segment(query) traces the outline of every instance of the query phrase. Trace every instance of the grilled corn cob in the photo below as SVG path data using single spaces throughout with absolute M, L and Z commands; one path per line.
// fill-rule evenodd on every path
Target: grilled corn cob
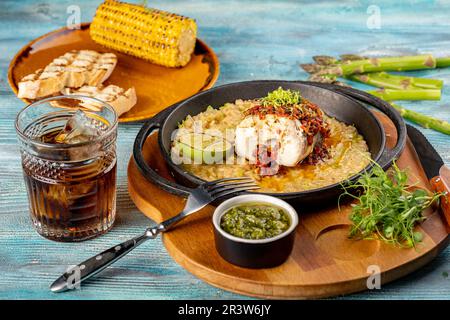
M 98 43 L 112 49 L 147 60 L 153 63 L 169 67 L 175 67 L 184 66 L 189 62 L 195 46 L 197 27 L 196 22 L 192 19 L 167 12 L 112 0 L 106 0 L 97 10 L 90 28 L 91 38 Z

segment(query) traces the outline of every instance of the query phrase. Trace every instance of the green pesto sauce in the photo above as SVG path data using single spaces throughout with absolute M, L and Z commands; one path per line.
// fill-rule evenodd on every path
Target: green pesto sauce
M 266 204 L 248 203 L 231 208 L 222 216 L 220 224 L 221 228 L 226 232 L 232 235 L 240 238 L 256 240 L 259 239 L 265 239 L 277 236 L 287 230 L 291 224 L 289 215 L 282 209 L 278 207 Z

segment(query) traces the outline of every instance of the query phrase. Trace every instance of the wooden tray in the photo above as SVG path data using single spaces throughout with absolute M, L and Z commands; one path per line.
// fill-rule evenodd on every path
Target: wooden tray
M 111 76 L 104 84 L 114 84 L 126 89 L 132 86 L 136 89 L 138 102 L 130 111 L 124 114 L 119 118 L 119 122 L 128 122 L 148 119 L 165 108 L 198 92 L 212 87 L 219 75 L 219 63 L 214 51 L 198 38 L 192 60 L 183 68 L 168 68 L 156 65 L 148 62 L 104 47 L 96 43 L 90 38 L 89 31 L 90 23 L 83 23 L 80 29 L 71 30 L 64 28 L 46 34 L 32 41 L 22 48 L 11 61 L 8 72 L 8 82 L 16 95 L 18 91 L 18 82 L 25 76 L 48 64 L 55 58 L 71 50 L 91 49 L 101 52 L 114 52 L 118 57 L 118 63 Z M 26 99 L 22 100 L 27 103 L 31 103 Z
M 371 266 L 378 266 L 381 273 L 381 284 L 386 283 L 406 275 L 418 269 L 436 257 L 448 244 L 449 236 L 438 212 L 430 208 L 425 214 L 429 217 L 419 228 L 424 234 L 423 242 L 415 249 L 404 249 L 373 240 L 348 240 L 348 235 L 350 204 L 342 205 L 340 213 L 336 207 L 313 212 L 304 212 L 301 208 L 297 208 L 300 219 L 293 251 L 287 262 L 277 268 L 254 270 L 235 266 L 222 259 L 215 249 L 211 217 L 214 207 L 209 206 L 198 213 L 188 218 L 173 230 L 163 235 L 164 245 L 174 260 L 194 275 L 217 287 L 234 292 L 256 297 L 286 299 L 326 297 L 351 293 L 367 289 L 367 279 L 370 275 Z M 161 190 L 141 176 L 132 158 L 128 167 L 128 184 L 130 196 L 141 212 L 158 222 L 177 214 L 183 207 L 186 200 Z M 399 168 L 408 168 L 411 178 L 419 181 L 419 185 L 429 189 L 429 185 L 412 144 L 408 139 L 406 147 L 398 161 Z M 171 177 L 160 153 L 155 134 L 147 139 L 143 152 L 147 161 L 165 177 Z M 377 113 L 385 127 L 388 146 L 394 146 L 396 138 L 395 129 L 387 118 Z

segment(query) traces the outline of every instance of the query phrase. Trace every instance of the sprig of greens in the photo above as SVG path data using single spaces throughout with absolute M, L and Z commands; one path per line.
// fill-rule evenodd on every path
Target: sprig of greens
M 280 87 L 273 91 L 268 93 L 266 97 L 262 98 L 261 102 L 263 106 L 271 106 L 275 107 L 296 105 L 300 104 L 302 98 L 299 91 L 293 91 L 289 89 L 286 90 Z
M 345 194 L 352 197 L 357 200 L 357 204 L 353 204 L 352 211 L 349 217 L 353 224 L 350 230 L 350 238 L 374 239 L 374 235 L 386 242 L 391 243 L 405 247 L 415 247 L 417 243 L 422 240 L 422 233 L 414 231 L 416 224 L 425 220 L 422 212 L 434 202 L 438 200 L 442 194 L 438 193 L 430 194 L 423 189 L 420 189 L 408 184 L 408 176 L 406 171 L 402 171 L 395 163 L 387 173 L 376 163 L 371 171 L 363 173 L 361 177 L 354 183 L 345 187 Z M 359 195 L 350 194 L 350 189 L 356 189 L 361 190 Z

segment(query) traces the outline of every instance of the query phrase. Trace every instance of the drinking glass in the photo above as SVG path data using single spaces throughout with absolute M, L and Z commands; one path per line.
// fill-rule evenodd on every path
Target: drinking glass
M 82 96 L 58 96 L 41 100 L 31 104 L 19 112 L 15 124 L 19 140 L 23 171 L 28 197 L 32 224 L 39 234 L 49 239 L 59 241 L 80 241 L 95 237 L 108 231 L 113 225 L 116 213 L 116 153 L 117 115 L 112 107 L 99 100 Z M 85 140 L 68 140 L 63 143 L 55 143 L 54 139 L 65 126 L 67 122 L 79 109 L 84 110 L 86 123 L 98 133 Z M 84 106 L 93 107 L 88 110 Z

